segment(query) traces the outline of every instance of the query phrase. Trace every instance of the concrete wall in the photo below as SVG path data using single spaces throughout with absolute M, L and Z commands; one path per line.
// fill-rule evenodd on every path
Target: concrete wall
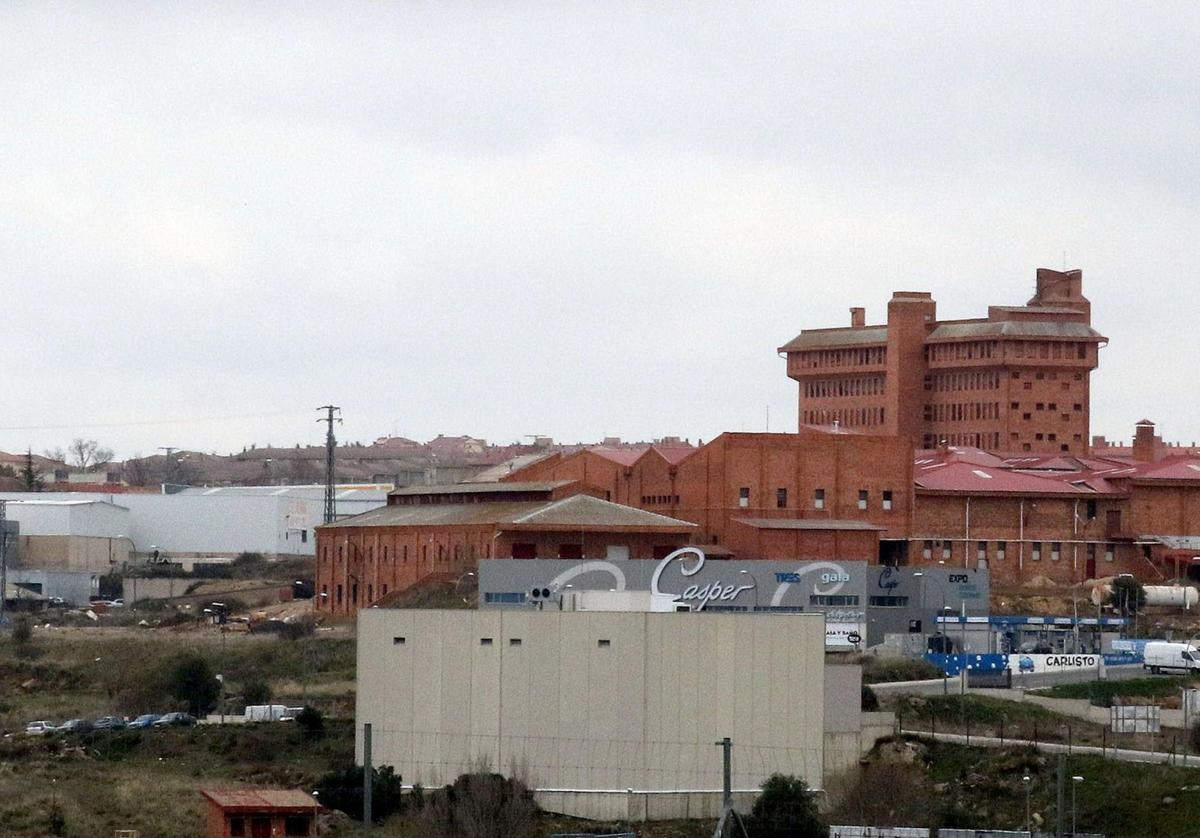
M 8 582 L 26 587 L 37 586 L 36 591 L 47 598 L 62 597 L 69 605 L 86 605 L 89 601 L 90 596 L 98 594 L 98 574 L 94 572 L 59 571 L 9 567 L 8 572 Z
M 485 766 L 524 778 L 532 788 L 578 791 L 563 798 L 562 809 L 582 817 L 605 817 L 613 805 L 611 790 L 703 792 L 718 796 L 722 780 L 720 750 L 712 744 L 725 735 L 734 741 L 733 788 L 753 791 L 774 771 L 798 774 L 814 787 L 822 785 L 824 714 L 824 625 L 820 615 L 461 611 L 369 609 L 359 612 L 357 715 L 357 756 L 362 759 L 362 724 L 373 724 L 373 762 L 393 765 L 407 780 L 433 786 L 450 783 L 460 774 Z M 682 795 L 654 796 L 653 817 L 681 817 L 679 806 L 707 806 Z
M 21 566 L 25 568 L 48 569 L 107 573 L 129 561 L 131 544 L 128 539 L 120 539 L 63 535 L 34 536 L 21 534 L 18 543 Z
M 123 581 L 123 596 L 127 607 L 141 600 L 154 599 L 164 599 L 183 596 L 191 585 L 195 584 L 197 580 L 185 578 L 150 578 L 126 577 Z

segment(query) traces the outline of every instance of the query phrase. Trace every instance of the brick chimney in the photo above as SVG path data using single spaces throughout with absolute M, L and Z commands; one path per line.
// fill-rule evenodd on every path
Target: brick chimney
M 1153 462 L 1155 458 L 1156 441 L 1155 436 L 1155 424 L 1146 418 L 1137 423 L 1133 447 L 1133 458 L 1140 462 Z
M 850 307 L 851 325 L 854 328 L 861 328 L 865 327 L 866 313 L 864 307 Z

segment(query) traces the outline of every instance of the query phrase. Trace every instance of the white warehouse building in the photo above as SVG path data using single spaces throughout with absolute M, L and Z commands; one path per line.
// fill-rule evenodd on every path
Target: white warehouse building
M 175 494 L 42 493 L 35 496 L 25 493 L 0 494 L 8 502 L 9 516 L 21 520 L 14 511 L 24 502 L 44 505 L 57 503 L 102 505 L 120 511 L 105 534 L 119 541 L 128 541 L 128 550 L 116 563 L 130 559 L 129 552 L 142 559 L 157 550 L 162 558 L 211 556 L 232 557 L 244 552 L 257 552 L 269 557 L 315 556 L 314 527 L 323 522 L 323 487 L 225 487 L 212 489 L 191 489 Z M 340 518 L 386 505 L 386 488 L 370 487 L 338 487 L 335 512 Z M 56 523 L 48 520 L 36 535 L 45 536 L 69 534 L 68 522 L 60 518 Z M 22 539 L 27 533 L 22 524 Z

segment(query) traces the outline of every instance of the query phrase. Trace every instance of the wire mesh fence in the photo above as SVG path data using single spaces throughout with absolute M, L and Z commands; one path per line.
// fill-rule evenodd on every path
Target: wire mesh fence
M 375 765 L 391 764 L 407 783 L 443 784 L 466 772 L 496 771 L 521 779 L 529 788 L 564 790 L 621 790 L 718 791 L 723 788 L 724 776 L 721 750 L 710 736 L 701 741 L 620 740 L 604 738 L 482 734 L 408 731 L 372 726 L 372 758 Z M 736 790 L 756 789 L 773 773 L 804 776 L 817 786 L 822 773 L 822 750 L 818 747 L 806 748 L 737 743 L 732 752 L 732 783 Z

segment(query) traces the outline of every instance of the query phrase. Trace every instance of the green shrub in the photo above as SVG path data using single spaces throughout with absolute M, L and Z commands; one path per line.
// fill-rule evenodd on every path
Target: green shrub
M 351 765 L 325 775 L 318 784 L 317 789 L 321 804 L 341 811 L 356 820 L 363 821 L 363 813 L 364 767 Z M 401 778 L 390 765 L 372 770 L 372 822 L 380 822 L 402 809 Z
M 790 775 L 773 774 L 762 786 L 762 793 L 755 802 L 747 826 L 750 838 L 827 838 L 828 828 L 819 817 L 815 793 L 809 789 L 803 779 Z
M 879 710 L 879 701 L 873 689 L 867 684 L 861 685 L 861 710 L 865 712 L 874 712 Z
M 323 715 L 318 709 L 306 705 L 297 715 L 294 720 L 306 739 L 317 739 L 324 735 L 325 728 L 325 720 Z
M 261 678 L 255 678 L 244 682 L 242 689 L 242 698 L 246 705 L 260 705 L 269 703 L 273 695 L 272 690 L 268 682 Z
M 221 691 L 221 686 L 207 660 L 197 654 L 191 653 L 179 657 L 172 663 L 168 672 L 167 681 L 172 696 L 182 702 L 186 703 L 192 715 L 201 718 L 216 707 Z

